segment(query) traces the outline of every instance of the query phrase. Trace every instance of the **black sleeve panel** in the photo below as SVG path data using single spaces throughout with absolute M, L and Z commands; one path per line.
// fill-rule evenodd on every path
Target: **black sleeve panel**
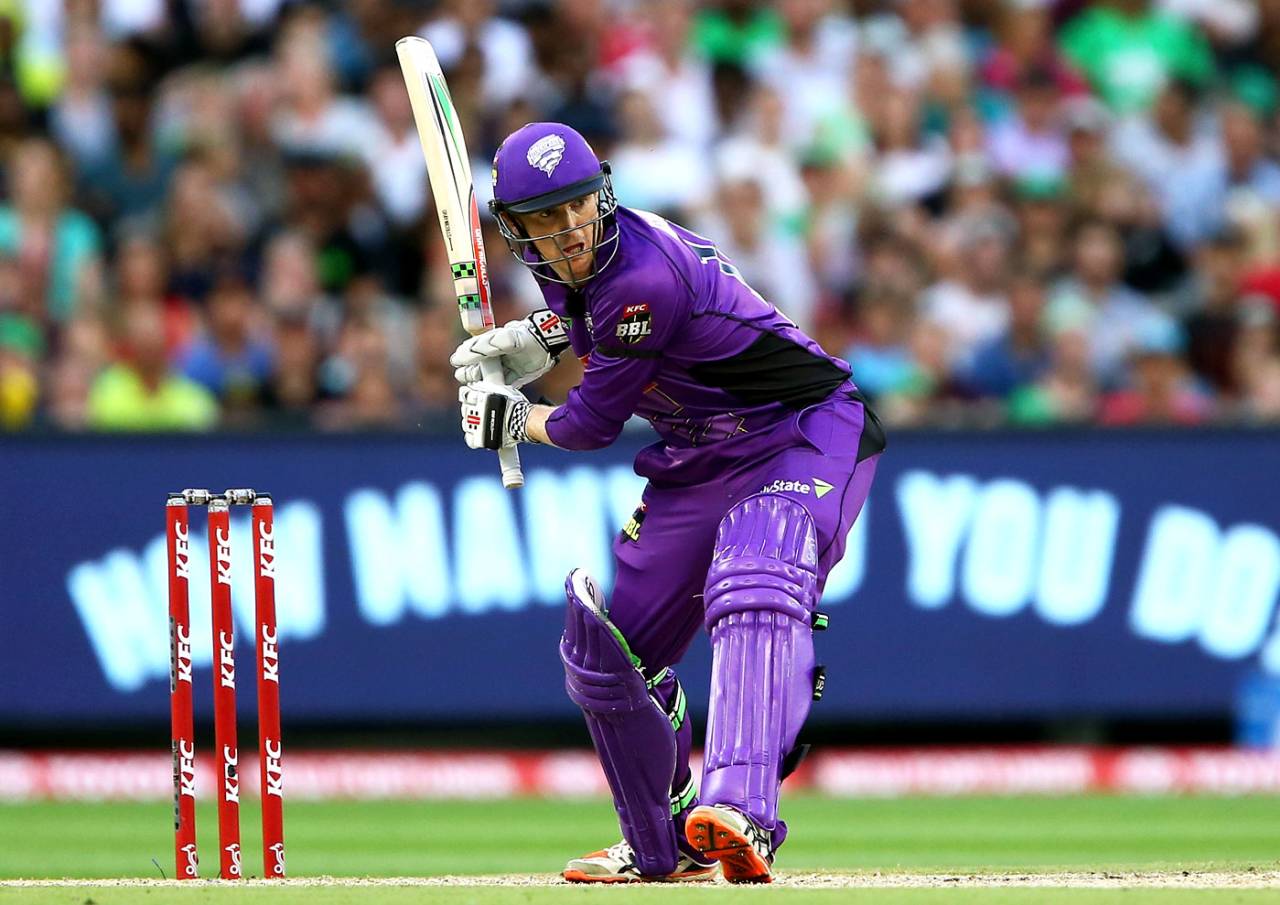
M 692 365 L 687 369 L 691 376 L 702 384 L 727 391 L 752 406 L 778 402 L 798 409 L 824 400 L 849 378 L 849 372 L 830 360 L 814 354 L 809 350 L 774 333 L 764 331 L 748 348 L 728 358 Z

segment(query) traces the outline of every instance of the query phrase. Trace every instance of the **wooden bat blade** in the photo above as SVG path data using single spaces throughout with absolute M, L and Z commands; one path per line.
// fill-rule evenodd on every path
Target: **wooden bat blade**
M 412 35 L 396 42 L 396 50 L 413 112 L 450 265 L 461 322 L 469 334 L 476 335 L 494 328 L 483 236 L 466 147 L 459 119 L 434 50 L 426 40 Z M 498 450 L 504 486 L 511 489 L 523 486 L 523 476 L 515 446 Z M 502 368 L 497 359 L 484 362 L 484 379 L 503 384 Z

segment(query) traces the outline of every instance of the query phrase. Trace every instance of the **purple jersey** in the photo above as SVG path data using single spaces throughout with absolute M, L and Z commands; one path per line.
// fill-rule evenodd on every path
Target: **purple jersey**
M 555 284 L 541 287 L 550 309 L 569 320 L 573 351 L 587 361 L 584 379 L 547 421 L 547 434 L 556 445 L 568 449 L 596 449 L 613 443 L 632 414 L 648 419 L 663 440 L 638 455 L 637 474 L 667 483 L 695 483 L 711 479 L 721 470 L 756 458 L 779 444 L 774 435 L 805 408 L 841 392 L 857 399 L 848 364 L 832 357 L 747 285 L 730 262 L 720 256 L 713 243 L 652 213 L 619 207 L 616 216 L 620 238 L 616 259 L 579 291 Z

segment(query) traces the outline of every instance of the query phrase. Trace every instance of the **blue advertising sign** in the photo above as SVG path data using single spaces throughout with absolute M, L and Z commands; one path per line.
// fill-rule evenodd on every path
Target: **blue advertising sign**
M 275 495 L 282 694 L 285 718 L 312 721 L 502 719 L 571 716 L 557 654 L 564 574 L 581 564 L 609 587 L 611 540 L 637 505 L 642 483 L 629 468 L 635 440 L 596 454 L 526 449 L 527 486 L 516 494 L 502 490 L 493 456 L 467 451 L 458 440 L 404 435 L 231 435 L 194 438 L 16 437 L 0 442 L 0 717 L 8 726 L 75 719 L 119 723 L 166 718 L 169 664 L 163 505 L 166 491 L 191 486 L 253 486 Z M 824 595 L 833 628 L 816 640 L 829 680 L 815 720 L 1021 717 L 1227 715 L 1246 677 L 1280 673 L 1280 635 L 1274 621 L 1280 581 L 1280 432 L 1057 433 L 896 433 L 882 461 L 871 500 Z M 192 512 L 192 608 L 198 713 L 209 713 L 210 630 L 204 520 Z M 247 514 L 236 513 L 231 531 L 238 656 L 251 657 L 253 625 Z M 709 652 L 700 640 L 680 669 L 695 707 L 705 703 Z

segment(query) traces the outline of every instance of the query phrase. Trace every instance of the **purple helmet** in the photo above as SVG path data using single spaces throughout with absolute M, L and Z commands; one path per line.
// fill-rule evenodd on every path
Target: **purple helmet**
M 557 123 L 530 123 L 511 134 L 501 145 L 495 155 L 492 174 L 493 198 L 489 205 L 512 254 L 541 280 L 573 286 L 579 285 L 605 268 L 617 252 L 618 233 L 614 219 L 617 203 L 612 189 L 609 163 L 600 161 L 584 138 L 571 127 Z M 588 194 L 596 194 L 598 212 L 595 218 L 572 228 L 532 236 L 513 218 L 502 214 L 529 214 L 555 207 Z M 578 280 L 560 278 L 551 265 L 588 254 L 594 255 L 592 273 Z M 562 237 L 585 227 L 593 228 L 595 238 L 586 249 L 570 254 L 566 254 L 561 243 Z M 550 239 L 560 251 L 560 257 L 546 259 L 536 250 L 534 242 Z M 607 257 L 600 256 L 607 246 Z

